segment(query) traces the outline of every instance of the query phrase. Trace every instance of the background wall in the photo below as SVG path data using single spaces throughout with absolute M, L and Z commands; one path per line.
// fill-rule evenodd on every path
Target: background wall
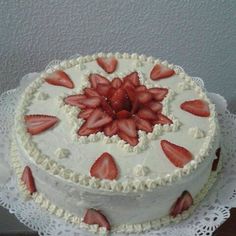
M 39 0 L 14 1 L 8 0 L 0 0 L 0 92 L 16 86 L 22 76 L 27 73 L 42 70 L 52 59 L 63 59 L 76 53 L 87 54 L 100 51 L 109 52 L 107 51 L 135 52 L 162 58 L 176 64 L 182 65 L 190 75 L 202 77 L 205 81 L 208 90 L 220 93 L 226 97 L 231 105 L 236 102 L 236 77 L 235 73 L 236 67 L 236 0 L 223 1 L 205 0 L 155 1 L 145 0 L 102 0 L 98 1 L 92 0 L 77 1 L 69 0 Z M 236 105 L 232 109 L 236 110 Z

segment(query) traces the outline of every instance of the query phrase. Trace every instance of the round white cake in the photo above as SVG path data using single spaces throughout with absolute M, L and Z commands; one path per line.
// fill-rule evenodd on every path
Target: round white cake
M 99 53 L 94 55 L 67 60 L 42 72 L 24 91 L 16 111 L 12 145 L 12 163 L 19 179 L 21 190 L 50 212 L 72 223 L 77 224 L 94 232 L 105 233 L 109 230 L 119 232 L 139 232 L 160 227 L 187 217 L 210 187 L 212 176 L 216 175 L 219 156 L 219 129 L 215 107 L 207 97 L 206 93 L 184 72 L 178 67 L 161 60 L 135 54 Z

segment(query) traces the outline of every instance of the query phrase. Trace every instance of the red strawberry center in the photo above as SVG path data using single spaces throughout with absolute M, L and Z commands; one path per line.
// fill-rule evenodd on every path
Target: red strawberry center
M 86 136 L 99 131 L 103 132 L 107 136 L 117 135 L 126 142 L 133 146 L 138 145 L 138 131 L 152 132 L 154 125 L 158 124 L 162 125 L 167 124 L 172 124 L 172 121 L 161 113 L 162 109 L 162 105 L 161 103 L 168 93 L 168 89 L 164 88 L 154 88 L 148 89 L 144 84 L 142 86 L 137 72 L 133 72 L 123 78 L 115 78 L 111 81 L 97 74 L 90 74 L 89 79 L 91 86 L 90 88 L 85 88 L 83 94 L 74 95 L 65 98 L 65 103 L 74 106 L 78 106 L 81 110 L 78 117 L 84 119 L 84 123 L 78 131 L 78 135 L 82 136 Z

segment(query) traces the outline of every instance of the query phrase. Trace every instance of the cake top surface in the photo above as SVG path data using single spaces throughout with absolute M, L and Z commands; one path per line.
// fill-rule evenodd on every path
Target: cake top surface
M 150 188 L 154 186 L 169 183 L 195 170 L 199 164 L 210 154 L 217 130 L 217 123 L 214 105 L 210 101 L 203 90 L 184 72 L 178 67 L 153 58 L 144 56 L 115 53 L 105 54 L 102 53 L 64 61 L 42 73 L 25 91 L 17 110 L 16 119 L 17 140 L 22 145 L 30 160 L 54 174 L 81 184 L 98 188 L 121 190 L 127 191 L 138 188 Z

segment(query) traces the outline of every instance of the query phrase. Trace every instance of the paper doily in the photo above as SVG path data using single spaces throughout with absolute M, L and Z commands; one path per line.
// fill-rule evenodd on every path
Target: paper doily
M 177 224 L 173 224 L 167 227 L 162 228 L 158 230 L 154 230 L 141 234 L 148 236 L 200 236 L 211 235 L 214 230 L 230 216 L 230 208 L 236 205 L 236 115 L 230 114 L 227 110 L 227 101 L 221 96 L 214 93 L 208 93 L 210 99 L 216 104 L 216 108 L 219 114 L 219 118 L 221 129 L 221 134 L 222 140 L 221 147 L 223 159 L 223 167 L 214 186 L 191 216 L 187 219 Z M 68 236 L 91 236 L 91 233 L 84 231 L 73 225 L 69 224 L 44 210 L 38 206 L 35 202 L 31 200 L 25 201 L 21 198 L 18 190 L 15 175 L 11 173 L 7 158 L 9 157 L 10 132 L 13 122 L 15 107 L 18 101 L 20 95 L 26 86 L 37 77 L 38 73 L 31 73 L 22 78 L 20 85 L 17 89 L 7 91 L 0 96 L 0 187 L 0 205 L 8 209 L 10 213 L 15 214 L 18 220 L 41 235 L 55 236 L 59 235 Z M 195 77 L 193 79 L 204 89 L 204 83 L 201 78 Z M 48 68 L 58 63 L 58 61 L 53 61 L 46 67 Z M 120 236 L 124 234 L 114 234 L 112 235 Z

